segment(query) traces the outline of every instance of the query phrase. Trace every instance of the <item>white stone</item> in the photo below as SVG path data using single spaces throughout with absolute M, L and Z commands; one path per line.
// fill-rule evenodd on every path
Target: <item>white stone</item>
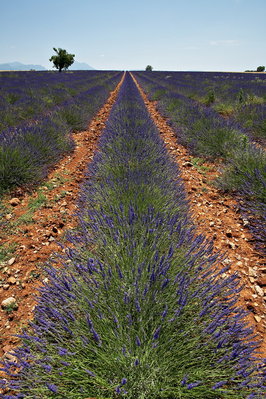
M 18 307 L 18 305 L 15 298 L 14 297 L 10 297 L 2 301 L 1 306 L 4 309 L 10 307 L 14 308 L 12 309 L 17 309 Z
M 14 264 L 16 259 L 17 258 L 13 257 L 12 258 L 8 260 L 7 264 L 10 266 Z

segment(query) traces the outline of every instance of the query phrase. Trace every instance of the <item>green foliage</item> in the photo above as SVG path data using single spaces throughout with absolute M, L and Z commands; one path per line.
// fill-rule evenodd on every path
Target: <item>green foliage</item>
M 16 243 L 12 243 L 10 244 L 6 244 L 0 245 L 0 261 L 1 263 L 6 261 L 15 251 L 17 247 L 17 245 Z
M 36 179 L 40 176 L 36 176 L 38 173 L 38 168 L 32 168 L 32 158 L 30 153 L 22 150 L 17 147 L 0 147 L 0 192 L 5 190 L 13 186 L 17 185 L 17 183 L 24 184 L 30 180 Z
M 58 112 L 62 118 L 67 124 L 72 131 L 79 131 L 85 129 L 87 126 L 87 116 L 79 106 L 75 104 L 71 105 L 71 106 L 63 108 Z
M 11 314 L 13 311 L 17 310 L 17 304 L 15 303 L 13 303 L 5 307 L 5 311 L 7 314 Z
M 245 97 L 243 89 L 241 88 L 238 94 L 237 99 L 238 97 L 238 101 L 241 105 L 242 104 L 245 102 Z
M 181 106 L 182 104 L 182 100 L 180 99 L 172 99 L 167 106 L 167 111 L 172 112 L 177 108 Z
M 221 177 L 217 180 L 219 185 L 223 190 L 240 191 L 244 189 L 247 184 L 249 185 L 249 189 L 252 194 L 252 198 L 265 203 L 266 199 L 266 187 L 260 182 L 266 180 L 266 158 L 264 150 L 260 151 L 249 145 L 248 144 L 244 150 L 240 151 L 239 149 L 235 149 L 232 153 L 232 159 L 229 165 L 225 170 Z
M 153 101 L 157 101 L 161 99 L 164 95 L 166 91 L 167 90 L 161 89 L 159 89 L 157 90 L 153 93 L 151 100 L 152 99 Z
M 31 198 L 29 201 L 28 206 L 30 210 L 34 212 L 35 211 L 41 207 L 44 206 L 47 200 L 47 198 L 42 192 L 38 192 L 38 194 L 36 198 Z
M 218 103 L 213 106 L 213 109 L 221 115 L 225 117 L 228 117 L 232 115 L 234 111 L 234 108 L 232 104 L 224 103 Z
M 257 72 L 264 72 L 265 70 L 265 66 L 258 66 L 257 68 Z
M 49 60 L 49 61 L 54 63 L 54 67 L 60 71 L 58 72 L 61 72 L 63 68 L 65 70 L 74 63 L 74 59 L 75 55 L 73 54 L 67 53 L 66 49 L 58 48 L 59 49 L 53 48 L 57 55 L 53 55 Z
M 151 65 L 147 65 L 145 70 L 147 71 L 151 71 L 150 72 L 154 69 L 153 68 Z
M 204 102 L 204 104 L 208 106 L 214 103 L 215 101 L 215 94 L 213 89 L 209 90 L 209 91 L 203 102 Z

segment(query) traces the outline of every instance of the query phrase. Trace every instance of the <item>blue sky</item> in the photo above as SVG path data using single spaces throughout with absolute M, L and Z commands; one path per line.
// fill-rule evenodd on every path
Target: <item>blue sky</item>
M 148 63 L 156 70 L 188 70 L 243 71 L 247 69 L 254 69 L 259 65 L 266 65 L 266 0 L 61 0 L 0 0 L 0 63 L 17 61 L 30 64 L 40 64 L 48 68 L 53 67 L 49 60 L 53 52 L 52 47 L 61 47 L 76 55 L 75 59 L 80 62 L 85 62 L 97 69 L 120 69 L 125 70 L 144 69 Z

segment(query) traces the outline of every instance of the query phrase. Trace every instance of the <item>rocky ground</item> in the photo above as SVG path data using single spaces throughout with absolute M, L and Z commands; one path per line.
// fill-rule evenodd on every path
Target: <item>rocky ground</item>
M 69 155 L 64 158 L 55 166 L 41 186 L 29 192 L 19 189 L 4 198 L 2 208 L 0 212 L 2 214 L 0 239 L 1 243 L 9 254 L 13 252 L 6 260 L 0 263 L 0 356 L 13 356 L 8 353 L 20 340 L 13 335 L 20 333 L 22 328 L 32 319 L 38 287 L 45 281 L 45 264 L 49 259 L 53 259 L 53 254 L 60 253 L 62 249 L 58 242 L 63 242 L 65 233 L 75 227 L 77 223 L 77 219 L 75 215 L 77 198 L 89 164 L 97 147 L 98 139 L 104 127 L 112 106 L 116 99 L 122 81 L 110 95 L 106 103 L 89 125 L 87 130 L 74 134 L 75 150 Z
M 212 183 L 219 175 L 220 165 L 207 162 L 200 162 L 191 156 L 185 148 L 178 143 L 174 132 L 167 122 L 156 109 L 156 102 L 151 102 L 135 80 L 154 122 L 158 128 L 168 150 L 174 160 L 178 164 L 187 194 L 193 219 L 197 227 L 197 232 L 203 234 L 213 241 L 215 249 L 225 254 L 225 258 L 221 266 L 230 265 L 229 273 L 238 272 L 243 288 L 240 299 L 242 305 L 251 312 L 247 319 L 254 328 L 262 342 L 261 347 L 261 356 L 265 357 L 266 352 L 266 259 L 254 247 L 253 239 L 247 228 L 248 221 L 240 216 L 238 200 L 230 195 L 220 192 Z
M 3 206 L 0 238 L 9 255 L 0 265 L 0 333 L 1 347 L 0 356 L 13 356 L 10 352 L 20 340 L 13 335 L 20 332 L 32 317 L 36 301 L 35 297 L 38 288 L 45 279 L 45 263 L 52 258 L 54 253 L 63 251 L 58 242 L 63 242 L 65 233 L 75 227 L 77 222 L 75 215 L 77 198 L 89 163 L 92 159 L 97 146 L 98 139 L 102 131 L 118 92 L 121 82 L 105 104 L 93 120 L 87 130 L 74 135 L 76 146 L 74 152 L 60 161 L 40 187 L 30 192 L 18 190 L 4 199 Z M 248 222 L 239 215 L 237 199 L 219 192 L 211 183 L 219 173 L 219 165 L 199 162 L 188 154 L 185 148 L 178 144 L 174 133 L 164 118 L 157 112 L 155 102 L 150 102 L 141 89 L 142 95 L 154 121 L 157 126 L 169 152 L 179 167 L 191 207 L 191 212 L 199 231 L 214 241 L 214 248 L 226 253 L 223 264 L 230 265 L 229 273 L 237 271 L 244 287 L 240 299 L 243 306 L 252 311 L 247 318 L 262 340 L 261 350 L 265 357 L 266 349 L 265 329 L 266 325 L 265 311 L 266 289 L 266 268 L 265 259 L 254 248 L 251 237 L 246 227 Z

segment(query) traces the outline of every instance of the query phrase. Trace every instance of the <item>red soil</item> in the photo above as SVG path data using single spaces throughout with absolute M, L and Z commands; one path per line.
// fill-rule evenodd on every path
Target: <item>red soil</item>
M 75 133 L 73 137 L 76 145 L 73 153 L 65 157 L 55 166 L 41 186 L 30 193 L 25 192 L 19 188 L 12 196 L 7 196 L 3 202 L 9 207 L 10 211 L 6 216 L 7 226 L 0 234 L 1 244 L 8 246 L 14 244 L 18 245 L 15 253 L 10 256 L 9 260 L 12 265 L 7 263 L 0 265 L 0 302 L 9 297 L 14 297 L 18 304 L 18 309 L 9 313 L 2 309 L 0 311 L 0 340 L 1 344 L 0 355 L 10 356 L 7 354 L 20 340 L 13 335 L 20 333 L 22 328 L 33 316 L 33 312 L 36 301 L 35 296 L 44 279 L 43 266 L 55 252 L 61 253 L 62 249 L 57 242 L 62 241 L 65 232 L 71 230 L 77 225 L 76 210 L 76 203 L 83 179 L 97 147 L 98 139 L 104 127 L 112 106 L 116 98 L 124 76 L 116 88 L 110 95 L 106 103 L 92 121 L 86 131 Z M 27 214 L 29 201 L 38 197 L 38 191 L 42 193 L 46 198 L 45 204 L 34 212 L 29 223 L 20 222 L 18 226 L 13 226 Z M 12 198 L 14 205 L 9 204 Z
M 203 234 L 214 241 L 214 248 L 226 254 L 226 258 L 223 262 L 223 266 L 230 263 L 230 269 L 227 273 L 237 272 L 244 287 L 240 295 L 240 303 L 251 312 L 247 319 L 254 328 L 262 341 L 260 349 L 262 357 L 266 356 L 266 277 L 266 259 L 251 246 L 253 239 L 245 226 L 247 221 L 243 220 L 237 210 L 238 204 L 234 197 L 220 192 L 211 183 L 219 174 L 219 165 L 205 162 L 200 166 L 196 166 L 193 158 L 185 148 L 177 142 L 176 135 L 164 117 L 156 110 L 156 102 L 149 101 L 147 96 L 138 83 L 136 79 L 132 76 L 138 87 L 148 109 L 173 160 L 178 164 L 190 204 L 190 208 L 198 233 Z
M 64 233 L 77 225 L 77 221 L 74 215 L 76 211 L 76 202 L 85 173 L 97 147 L 98 139 L 104 127 L 112 106 L 117 96 L 122 80 L 117 87 L 111 94 L 107 102 L 90 124 L 87 131 L 74 134 L 76 147 L 73 153 L 61 160 L 51 172 L 45 182 L 48 186 L 42 185 L 39 189 L 47 198 L 46 205 L 39 208 L 33 214 L 31 223 L 20 224 L 16 229 L 13 224 L 28 211 L 28 202 L 39 195 L 36 190 L 29 194 L 17 189 L 13 196 L 19 198 L 19 204 L 13 207 L 9 203 L 11 196 L 5 198 L 5 203 L 10 207 L 10 214 L 6 215 L 8 226 L 0 235 L 0 239 L 7 245 L 15 243 L 19 246 L 10 259 L 14 257 L 16 261 L 11 265 L 7 265 L 0 270 L 0 303 L 4 299 L 12 296 L 16 298 L 18 305 L 18 310 L 11 313 L 1 310 L 0 317 L 0 338 L 2 346 L 0 350 L 0 355 L 11 356 L 7 353 L 18 344 L 19 340 L 12 335 L 20 333 L 22 328 L 33 316 L 33 312 L 36 301 L 34 297 L 44 278 L 41 266 L 56 252 L 63 251 L 56 241 L 63 241 Z M 265 322 L 265 276 L 266 271 L 265 260 L 252 247 L 252 238 L 245 227 L 245 223 L 237 212 L 237 203 L 233 197 L 221 193 L 212 186 L 211 182 L 218 174 L 218 166 L 214 164 L 204 163 L 201 168 L 193 166 L 192 157 L 185 148 L 178 144 L 174 132 L 169 126 L 166 119 L 162 117 L 156 109 L 156 102 L 150 102 L 142 89 L 138 86 L 147 107 L 154 121 L 157 126 L 170 154 L 178 164 L 190 204 L 193 217 L 198 228 L 198 233 L 203 233 L 208 237 L 214 240 L 215 249 L 228 252 L 224 264 L 231 263 L 229 274 L 237 270 L 245 287 L 241 294 L 241 304 L 252 311 L 248 319 L 249 323 L 253 325 L 262 340 L 261 350 L 265 357 L 266 351 Z

